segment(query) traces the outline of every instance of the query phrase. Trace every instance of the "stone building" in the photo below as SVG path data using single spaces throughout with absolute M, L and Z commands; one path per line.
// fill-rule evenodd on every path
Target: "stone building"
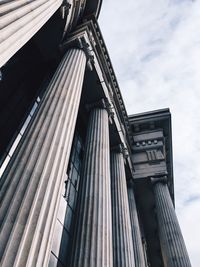
M 0 65 L 1 71 L 0 80 L 0 141 L 1 176 L 0 185 L 0 266 L 5 267 L 63 266 L 86 267 L 121 267 L 125 266 L 148 267 L 187 267 L 191 266 L 174 209 L 171 115 L 168 109 L 128 116 L 126 110 L 108 52 L 97 21 L 101 5 L 101 0 L 13 0 L 2 0 L 0 6 Z

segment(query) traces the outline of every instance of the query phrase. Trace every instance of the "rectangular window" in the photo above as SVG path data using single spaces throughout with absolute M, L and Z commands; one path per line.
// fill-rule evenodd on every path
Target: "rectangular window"
M 67 171 L 66 170 L 67 176 L 65 181 L 63 184 L 63 191 L 61 197 L 59 209 L 58 213 L 57 218 L 53 240 L 52 249 L 52 255 L 49 263 L 49 267 L 54 267 L 54 263 L 57 267 L 61 264 L 60 266 L 66 267 L 69 240 L 70 240 L 74 216 L 78 191 L 78 187 L 80 178 L 80 171 L 83 155 L 83 149 L 82 145 L 81 138 L 76 134 L 74 138 L 73 144 L 71 152 L 70 160 Z

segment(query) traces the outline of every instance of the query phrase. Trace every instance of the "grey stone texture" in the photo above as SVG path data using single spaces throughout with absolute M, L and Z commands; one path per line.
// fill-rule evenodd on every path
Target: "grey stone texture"
M 191 267 L 191 265 L 184 241 L 181 231 L 174 208 L 169 192 L 168 188 L 166 183 L 162 181 L 160 183 L 159 181 L 154 183 L 153 187 L 154 187 L 155 200 L 156 204 L 156 208 L 158 223 L 159 233 L 162 253 L 163 257 L 164 265 L 167 267 Z
M 87 267 L 91 266 L 100 267 L 104 266 L 107 267 L 113 267 L 112 236 L 111 202 L 110 173 L 109 133 L 108 122 L 108 114 L 106 110 L 99 107 L 97 108 L 93 108 L 90 113 L 86 142 L 86 150 L 85 154 L 81 185 L 80 186 L 81 194 L 79 200 L 78 214 L 77 219 L 78 217 L 75 233 L 74 244 L 72 253 L 71 266 L 78 267 Z
M 134 254 L 132 237 L 129 207 L 127 191 L 126 178 L 124 163 L 123 154 L 119 152 L 111 151 L 111 181 L 112 203 L 112 215 L 113 237 L 113 259 L 114 263 L 113 266 L 118 267 L 129 267 L 134 266 Z
M 36 33 L 48 20 L 56 11 L 62 4 L 62 0 L 35 0 L 31 1 L 23 0 L 18 1 L 4 1 L 0 6 L 0 27 L 1 31 L 0 40 L 0 67 L 4 64 Z
M 138 218 L 138 216 L 136 206 L 134 193 L 133 188 L 131 184 L 129 184 L 128 187 L 128 193 L 129 205 L 131 222 L 132 230 L 133 246 L 134 250 L 135 262 L 135 267 L 144 267 L 145 265 L 145 261 L 143 249 L 141 234 Z
M 1 229 L 0 236 L 0 264 L 2 267 L 25 266 L 47 266 L 51 241 L 60 197 L 66 173 L 73 137 L 79 105 L 86 62 L 86 56 L 82 50 L 74 49 L 70 49 L 64 57 L 49 85 L 49 86 L 32 123 L 25 134 L 19 147 L 11 160 L 10 164 L 0 182 L 1 191 L 0 196 L 1 205 L 0 212 L 1 216 L 0 225 Z

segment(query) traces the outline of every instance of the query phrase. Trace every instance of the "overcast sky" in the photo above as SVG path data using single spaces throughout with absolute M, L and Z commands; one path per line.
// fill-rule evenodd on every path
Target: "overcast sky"
M 200 267 L 200 215 L 200 1 L 184 0 L 141 0 L 137 1 L 131 0 L 127 0 L 123 2 L 120 0 L 104 0 L 101 11 L 99 22 L 118 80 L 120 87 L 127 109 L 128 114 L 132 114 L 145 111 L 169 107 L 172 114 L 172 125 L 173 145 L 175 189 L 176 209 L 193 267 Z

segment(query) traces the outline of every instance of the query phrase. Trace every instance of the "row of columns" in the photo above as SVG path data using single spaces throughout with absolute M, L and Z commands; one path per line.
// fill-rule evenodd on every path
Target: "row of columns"
M 1 267 L 22 266 L 47 266 L 52 237 L 63 183 L 65 179 L 65 175 L 76 122 L 81 93 L 86 62 L 86 57 L 83 51 L 78 49 L 70 49 L 65 55 L 52 80 L 45 96 L 41 102 L 40 107 L 33 121 L 13 157 L 0 182 L 1 191 L 0 196 L 1 205 L 0 212 L 0 263 Z M 86 148 L 83 172 L 81 181 L 76 230 L 72 252 L 71 267 L 102 266 L 112 267 L 117 266 L 133 266 L 140 267 L 145 266 L 133 188 L 127 189 L 123 155 L 120 150 L 112 150 L 110 156 L 109 135 L 109 115 L 105 103 L 92 108 L 90 112 L 89 123 L 86 140 Z M 155 194 L 161 241 L 166 259 L 166 266 L 189 267 L 189 261 L 185 252 L 184 244 L 173 207 L 170 203 L 170 197 L 167 192 L 159 183 L 155 183 Z M 170 240 L 179 240 L 173 247 Z M 182 257 L 182 261 L 178 260 Z
M 122 147 L 118 147 L 110 151 L 109 140 L 109 115 L 105 107 L 99 105 L 95 107 L 90 111 L 89 123 L 86 140 L 86 150 L 84 159 L 82 176 L 80 188 L 81 192 L 78 202 L 77 221 L 75 227 L 75 233 L 73 247 L 71 253 L 72 257 L 70 267 L 83 267 L 94 266 L 98 267 L 105 266 L 109 267 L 114 266 L 118 267 L 125 266 L 136 266 L 137 267 L 142 266 L 139 262 L 144 262 L 142 253 L 134 258 L 134 251 L 132 237 L 132 230 L 130 217 L 124 161 Z M 141 246 L 139 250 L 142 250 L 142 245 L 140 241 Z M 134 216 L 137 216 L 136 210 Z M 139 234 L 138 230 L 135 234 Z M 141 238 L 138 235 L 137 239 Z
M 86 62 L 86 57 L 84 51 L 77 49 L 70 49 L 65 55 L 50 84 L 31 125 L 26 132 L 19 146 L 7 168 L 0 182 L 1 189 L 0 196 L 1 205 L 0 210 L 1 215 L 0 220 L 0 263 L 2 267 L 21 266 L 47 266 L 52 236 L 56 218 L 61 191 L 64 179 L 74 132 L 80 99 Z M 112 171 L 110 176 L 109 122 L 108 112 L 105 107 L 94 108 L 90 113 L 88 132 L 86 144 L 86 152 L 82 183 L 82 194 L 80 198 L 79 214 L 72 262 L 72 266 L 133 266 L 134 260 L 130 221 L 123 156 L 120 152 L 113 153 Z M 111 199 L 111 179 L 114 208 L 112 213 L 116 215 L 114 221 L 112 220 Z M 116 229 L 114 235 L 112 229 L 112 223 Z M 116 214 L 119 206 L 121 215 Z M 113 242 L 114 246 L 114 264 L 113 261 Z M 118 196 L 114 197 L 114 192 L 117 192 Z M 125 241 L 119 242 L 118 238 Z
M 92 109 L 90 113 L 89 124 L 86 141 L 86 152 L 84 162 L 84 168 L 82 178 L 81 193 L 78 210 L 76 228 L 76 232 L 72 252 L 71 267 L 106 266 L 145 267 L 145 261 L 135 200 L 133 186 L 129 186 L 127 191 L 126 177 L 124 165 L 123 151 L 119 148 L 112 149 L 110 154 L 109 140 L 108 115 L 106 109 L 101 106 Z M 161 179 L 156 182 L 152 179 L 154 190 L 158 223 L 159 233 L 164 264 L 165 267 L 191 267 L 189 259 L 179 225 L 169 192 L 167 184 L 163 184 Z
M 128 266 L 145 267 L 145 261 L 137 212 L 133 188 L 133 185 L 129 184 L 127 193 L 127 188 L 123 154 L 121 147 L 110 150 L 109 143 L 108 114 L 105 108 L 101 107 L 95 107 L 90 113 L 89 124 L 86 141 L 86 153 L 84 163 L 84 168 L 82 177 L 81 196 L 78 202 L 80 203 L 77 216 L 76 235 L 74 241 L 74 246 L 72 252 L 71 267 L 80 266 Z M 164 266 L 169 267 L 191 267 L 189 259 L 181 232 L 175 212 L 169 192 L 167 184 L 163 183 L 163 179 L 152 179 L 154 190 L 155 199 L 161 248 L 163 256 Z

